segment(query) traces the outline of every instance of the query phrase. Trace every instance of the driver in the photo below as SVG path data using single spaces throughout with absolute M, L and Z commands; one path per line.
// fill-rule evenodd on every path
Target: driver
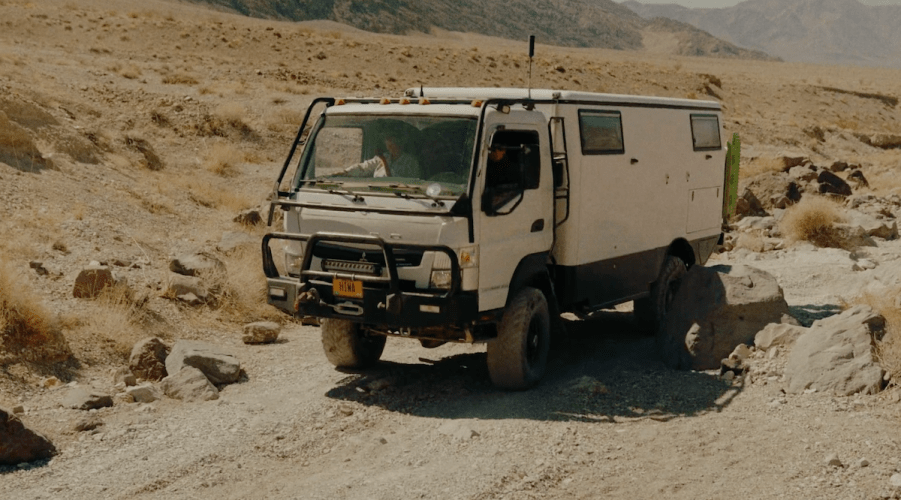
M 404 150 L 399 140 L 393 136 L 386 136 L 385 141 L 385 152 L 381 153 L 370 159 L 354 165 L 335 175 L 339 176 L 360 177 L 420 177 L 421 170 L 417 159 L 410 153 Z

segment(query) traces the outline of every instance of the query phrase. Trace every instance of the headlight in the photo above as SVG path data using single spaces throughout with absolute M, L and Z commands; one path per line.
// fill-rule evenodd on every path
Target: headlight
M 452 281 L 452 274 L 450 270 L 433 270 L 431 273 L 429 287 L 437 289 L 450 289 Z
M 303 261 L 303 255 L 299 254 L 291 253 L 289 249 L 286 246 L 285 251 L 285 265 L 286 271 L 288 275 L 299 275 L 300 271 Z

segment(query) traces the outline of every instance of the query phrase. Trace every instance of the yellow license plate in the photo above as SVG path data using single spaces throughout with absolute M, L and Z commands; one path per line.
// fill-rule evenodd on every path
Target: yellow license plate
M 360 299 L 363 298 L 363 281 L 341 279 L 337 278 L 333 280 L 333 293 L 337 296 Z

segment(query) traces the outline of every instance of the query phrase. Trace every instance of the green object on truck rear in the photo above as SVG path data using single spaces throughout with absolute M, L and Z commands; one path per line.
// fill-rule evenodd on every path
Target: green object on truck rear
M 725 195 L 723 209 L 723 215 L 726 220 L 734 214 L 737 205 L 740 156 L 740 141 L 738 133 L 734 133 L 732 141 L 727 143 L 726 166 L 725 164 L 726 174 Z

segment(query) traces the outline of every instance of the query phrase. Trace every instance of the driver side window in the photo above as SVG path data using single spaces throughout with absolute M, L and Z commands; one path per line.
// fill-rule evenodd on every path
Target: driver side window
M 483 206 L 488 214 L 493 214 L 509 203 L 524 195 L 524 191 L 538 188 L 540 184 L 540 158 L 538 133 L 534 131 L 521 131 L 501 130 L 495 133 L 490 146 L 486 168 L 485 195 Z

